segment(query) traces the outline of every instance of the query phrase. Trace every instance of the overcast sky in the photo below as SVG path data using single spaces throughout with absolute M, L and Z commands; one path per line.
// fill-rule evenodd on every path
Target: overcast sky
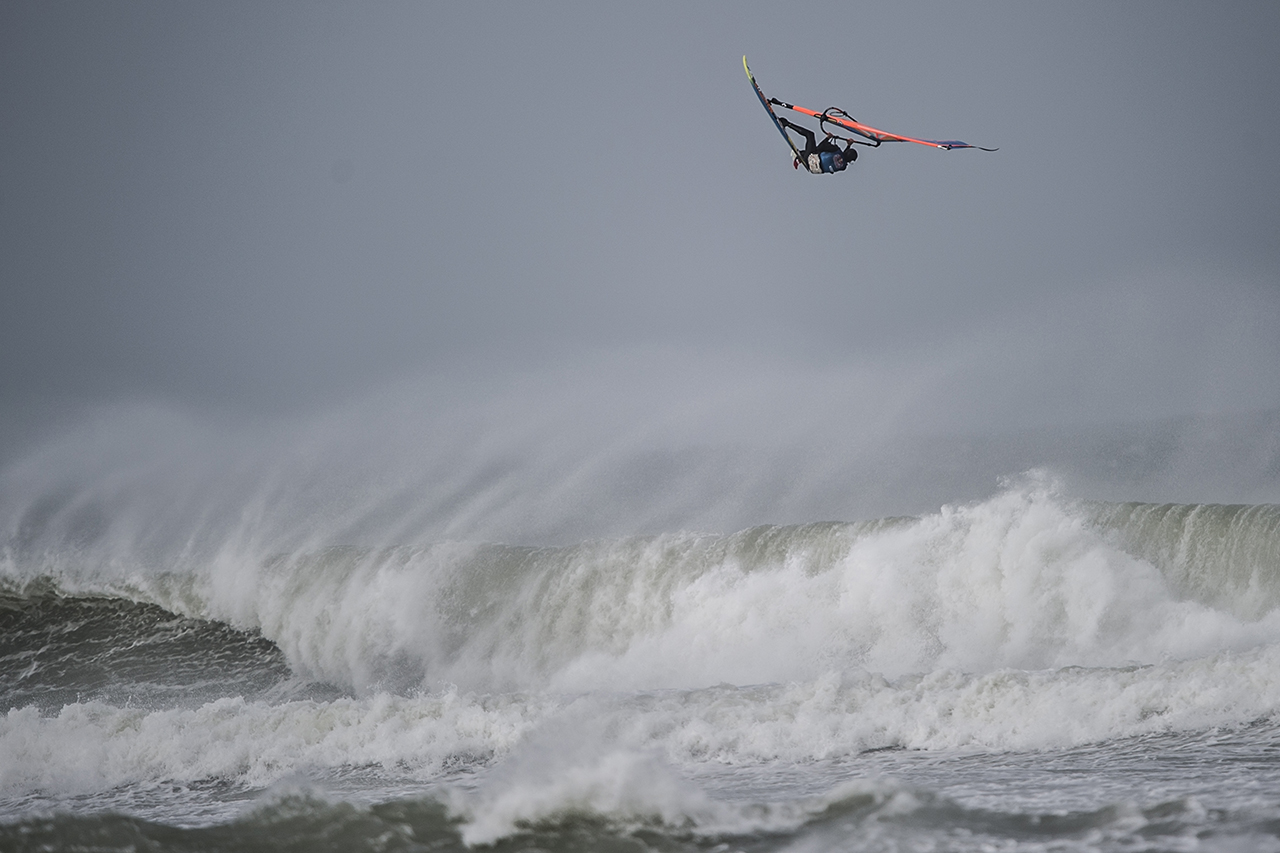
M 145 401 L 238 415 L 329 410 L 401 380 L 475 382 L 617 362 L 643 377 L 648 353 L 691 383 L 747 383 L 760 374 L 838 385 L 855 375 L 914 384 L 899 411 L 922 428 L 941 432 L 1258 411 L 1280 407 L 1280 60 L 1280 4 L 1264 3 L 545 3 L 13 2 L 0 5 L 0 405 L 9 442 L 70 402 Z M 835 105 L 884 130 L 1000 148 L 997 153 L 888 144 L 836 177 L 798 173 L 742 74 L 744 52 L 766 94 L 818 109 Z

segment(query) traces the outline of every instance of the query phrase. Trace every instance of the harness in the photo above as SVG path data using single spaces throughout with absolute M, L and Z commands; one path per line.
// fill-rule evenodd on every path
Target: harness
M 833 173 L 837 171 L 834 160 L 836 153 L 829 151 L 821 151 L 808 154 L 805 159 L 804 164 L 809 171 L 814 174 Z

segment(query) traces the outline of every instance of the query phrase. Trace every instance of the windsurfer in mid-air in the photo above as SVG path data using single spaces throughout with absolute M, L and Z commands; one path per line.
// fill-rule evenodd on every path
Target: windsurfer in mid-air
M 911 137 L 883 131 L 858 121 L 842 109 L 830 107 L 820 112 L 765 96 L 743 56 L 743 65 L 757 98 L 786 142 L 796 168 L 803 164 L 809 173 L 819 174 L 840 172 L 857 159 L 857 152 L 853 147 L 854 143 L 876 149 L 884 142 L 908 142 L 943 150 L 975 148 L 986 151 L 998 150 L 993 148 L 983 148 L 958 140 L 933 140 Z M 816 119 L 825 137 L 818 143 L 815 133 L 777 114 L 774 107 L 788 110 Z M 806 140 L 803 151 L 798 149 L 788 130 L 794 130 Z M 857 140 L 831 132 L 828 126 L 861 138 Z M 846 143 L 842 151 L 837 140 Z
M 851 163 L 857 160 L 858 153 L 852 141 L 848 141 L 843 151 L 834 141 L 835 137 L 829 134 L 819 143 L 814 132 L 783 117 L 778 117 L 778 122 L 784 127 L 798 132 L 805 138 L 806 142 L 797 165 L 802 164 L 813 174 L 832 173 L 843 171 Z

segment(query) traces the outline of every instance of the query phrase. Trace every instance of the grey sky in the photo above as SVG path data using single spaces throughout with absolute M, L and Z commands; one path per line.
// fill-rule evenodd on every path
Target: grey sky
M 1280 406 L 1280 110 L 1280 7 L 1273 3 L 658 3 L 628 4 L 9 2 L 0 7 L 0 407 L 10 436 L 51 405 L 140 399 L 238 413 L 324 411 L 391 381 L 451 377 L 459 383 L 586 364 L 661 350 L 671 372 L 748 382 L 759 372 L 826 377 L 832 385 L 868 371 L 919 383 L 898 413 L 924 428 L 943 432 L 1267 410 Z M 886 145 L 835 178 L 797 175 L 740 69 L 744 52 L 766 93 L 817 108 L 836 105 L 886 130 L 1001 147 L 997 154 Z

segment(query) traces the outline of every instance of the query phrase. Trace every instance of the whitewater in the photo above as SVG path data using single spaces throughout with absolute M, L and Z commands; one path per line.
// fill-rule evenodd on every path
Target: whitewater
M 413 505 L 396 516 L 313 499 L 325 490 L 251 465 L 203 479 L 165 474 L 165 452 L 93 468 L 103 449 L 84 435 L 6 470 L 0 599 L 0 846 L 5 849 L 698 850 L 1280 849 L 1280 506 L 1087 501 L 1043 472 L 1016 477 L 990 496 L 908 516 L 750 526 L 730 533 L 691 529 L 529 544 L 441 535 Z M 384 473 L 359 493 L 404 494 Z M 312 498 L 272 502 L 289 487 Z M 189 444 L 169 453 L 193 466 Z

